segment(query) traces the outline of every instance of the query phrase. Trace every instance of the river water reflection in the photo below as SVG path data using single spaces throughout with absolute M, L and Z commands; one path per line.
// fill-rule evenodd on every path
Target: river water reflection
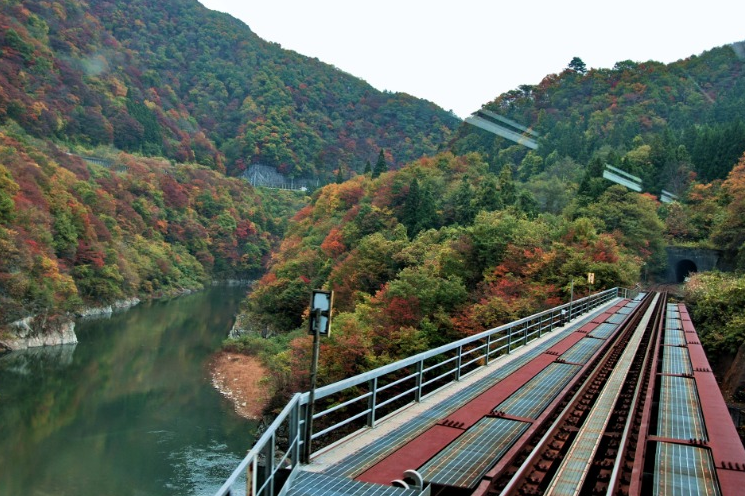
M 226 335 L 245 289 L 220 287 L 162 302 L 146 303 L 107 319 L 77 323 L 76 330 L 80 344 L 17 352 L 0 357 L 0 496 L 191 495 L 213 494 L 249 449 L 256 425 L 237 416 L 230 405 L 211 387 L 206 363 Z

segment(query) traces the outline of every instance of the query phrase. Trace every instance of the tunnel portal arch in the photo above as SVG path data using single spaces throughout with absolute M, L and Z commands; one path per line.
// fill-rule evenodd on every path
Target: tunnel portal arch
M 679 261 L 676 266 L 675 273 L 676 271 L 676 282 L 679 283 L 684 282 L 685 280 L 690 274 L 698 272 L 698 268 L 695 262 L 689 259 L 685 259 Z
M 678 284 L 684 282 L 685 278 L 693 273 L 710 271 L 716 269 L 723 270 L 719 265 L 721 255 L 721 251 L 717 250 L 697 248 L 666 246 L 667 258 L 667 268 L 664 281 L 668 283 Z

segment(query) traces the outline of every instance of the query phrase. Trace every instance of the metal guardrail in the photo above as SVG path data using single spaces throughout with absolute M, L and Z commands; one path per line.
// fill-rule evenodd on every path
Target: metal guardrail
M 640 292 L 636 289 L 613 288 L 530 316 L 410 357 L 317 389 L 315 393 L 314 426 L 320 426 L 319 430 L 311 434 L 311 442 L 327 437 L 323 448 L 328 448 L 338 438 L 375 426 L 376 422 L 430 395 L 487 365 L 495 358 L 507 354 L 557 327 L 562 327 L 569 318 L 584 314 L 616 297 L 636 298 Z M 296 394 L 268 428 L 214 496 L 238 496 L 238 487 L 245 484 L 246 494 L 252 496 L 285 495 L 299 469 L 304 437 L 305 417 L 309 396 L 308 392 Z

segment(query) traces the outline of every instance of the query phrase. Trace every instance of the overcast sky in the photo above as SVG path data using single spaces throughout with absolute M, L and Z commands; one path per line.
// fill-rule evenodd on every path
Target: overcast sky
M 562 71 L 574 56 L 580 57 L 589 68 L 610 68 L 620 60 L 673 62 L 718 46 L 745 40 L 745 2 L 741 0 L 672 1 L 648 0 L 626 0 L 619 2 L 572 0 L 503 1 L 499 0 L 378 0 L 363 2 L 347 0 L 199 0 L 208 8 L 228 13 L 243 21 L 260 37 L 305 55 L 318 58 L 368 82 L 377 89 L 408 93 L 431 101 L 463 118 L 502 93 L 523 84 L 538 84 L 545 75 Z

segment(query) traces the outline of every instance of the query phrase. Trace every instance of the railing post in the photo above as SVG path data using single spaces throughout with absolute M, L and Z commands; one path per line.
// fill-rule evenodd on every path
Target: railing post
M 422 389 L 424 380 L 423 376 L 424 364 L 423 360 L 420 360 L 417 364 L 417 371 L 416 384 L 417 388 L 415 394 L 415 401 L 420 403 L 422 395 Z
M 276 436 L 272 435 L 269 443 L 266 444 L 264 467 L 263 473 L 264 473 L 262 484 L 266 484 L 263 494 L 270 495 L 274 494 L 275 449 L 276 445 Z
M 376 405 L 377 383 L 377 376 L 368 382 L 370 394 L 368 398 L 368 405 L 367 426 L 371 428 L 375 428 L 375 422 L 376 418 L 375 411 Z
M 299 463 L 300 453 L 300 441 L 301 437 L 299 421 L 300 419 L 299 411 L 300 407 L 299 403 L 290 411 L 289 425 L 291 449 L 291 467 L 295 467 Z
M 456 371 L 455 380 L 459 382 L 461 375 L 462 351 L 462 346 L 458 346 L 457 350 Z
M 513 327 L 509 327 L 508 330 L 508 339 L 507 354 L 511 353 L 512 337 L 512 333 Z
M 490 333 L 487 337 L 486 349 L 485 362 L 485 366 L 490 364 L 490 353 L 491 339 L 492 335 Z
M 302 426 L 301 433 L 302 437 L 301 442 L 302 451 L 301 449 L 301 457 L 300 459 L 301 463 L 308 463 L 308 460 L 306 460 L 306 444 L 311 436 L 307 433 L 307 429 L 309 429 L 308 420 L 307 422 L 309 405 L 307 404 L 299 404 L 300 411 L 299 409 L 300 418 L 299 423 L 302 422 Z
M 254 464 L 255 458 L 247 465 L 246 470 L 246 496 L 256 496 L 255 491 L 256 493 L 256 485 L 254 480 L 254 476 L 255 470 Z M 227 494 L 230 496 L 230 492 Z
M 542 335 L 543 324 L 543 320 L 542 317 L 539 317 L 538 324 L 538 337 L 539 339 Z

